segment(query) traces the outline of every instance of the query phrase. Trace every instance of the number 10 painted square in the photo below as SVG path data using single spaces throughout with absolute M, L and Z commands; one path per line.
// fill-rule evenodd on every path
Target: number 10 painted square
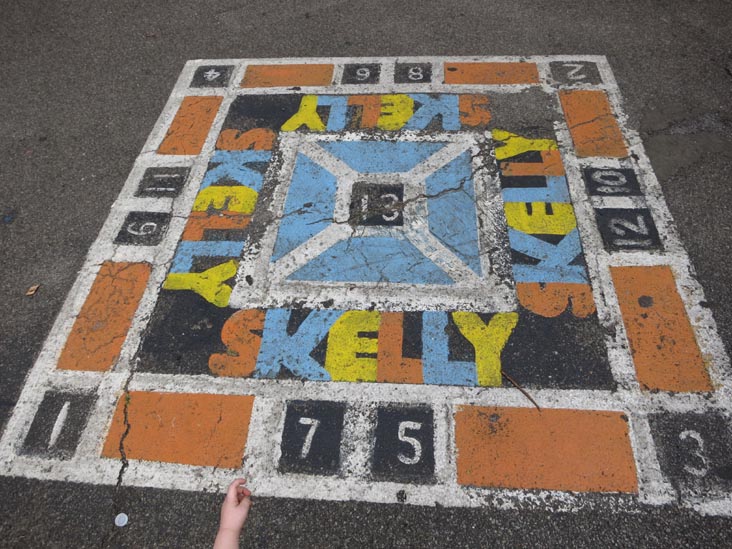
M 682 506 L 713 514 L 732 514 L 732 446 L 729 362 L 638 135 L 626 126 L 618 89 L 605 57 L 578 56 L 511 58 L 397 58 L 206 60 L 188 62 L 88 257 L 31 372 L 0 444 L 0 473 L 34 478 L 195 490 L 218 490 L 235 474 L 246 476 L 256 495 L 434 505 L 567 509 L 589 506 L 629 509 L 643 505 Z

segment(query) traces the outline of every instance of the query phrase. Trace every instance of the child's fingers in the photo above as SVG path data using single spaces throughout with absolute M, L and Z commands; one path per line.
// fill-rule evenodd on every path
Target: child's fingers
M 246 481 L 242 478 L 238 478 L 231 482 L 227 490 L 226 499 L 231 501 L 237 504 L 239 499 L 238 496 L 238 492 L 240 485 Z

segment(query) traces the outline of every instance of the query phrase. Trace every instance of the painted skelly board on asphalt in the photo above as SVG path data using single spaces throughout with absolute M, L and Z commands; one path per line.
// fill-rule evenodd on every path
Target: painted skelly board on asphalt
M 729 362 L 637 134 L 626 127 L 616 82 L 604 57 L 203 60 L 188 63 L 90 253 L 30 375 L 0 444 L 0 473 L 33 478 L 213 491 L 242 473 L 256 495 L 434 505 L 573 508 L 589 505 L 631 508 L 640 504 L 680 505 L 715 514 L 731 514 Z

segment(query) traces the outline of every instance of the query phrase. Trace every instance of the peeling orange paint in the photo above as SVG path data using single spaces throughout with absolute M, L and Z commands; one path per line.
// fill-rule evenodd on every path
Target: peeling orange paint
M 644 389 L 680 392 L 707 391 L 712 390 L 711 382 L 683 303 L 678 293 L 673 274 L 669 266 L 656 266 L 650 267 L 635 266 L 631 267 L 610 267 L 639 382 Z
M 382 102 L 381 95 L 352 95 L 348 97 L 348 106 L 360 107 L 360 122 L 359 127 L 362 129 L 371 129 L 376 128 L 381 112 Z
M 102 457 L 121 458 L 120 445 L 124 448 L 126 458 L 130 459 L 229 468 L 240 468 L 244 452 L 254 399 L 252 396 L 178 393 L 131 392 L 122 395 L 117 405 L 111 426 L 102 451 Z
M 251 215 L 228 211 L 218 211 L 212 214 L 206 211 L 192 211 L 188 220 L 182 236 L 182 240 L 193 241 L 197 241 L 204 240 L 204 235 L 206 230 L 241 230 L 247 227 L 251 219 Z
M 379 328 L 377 360 L 377 382 L 394 383 L 412 383 L 419 384 L 423 383 L 422 360 L 402 357 L 403 336 L 403 312 L 383 312 L 381 316 L 381 322 Z
M 446 84 L 477 84 L 502 85 L 538 84 L 540 80 L 536 63 L 504 62 L 485 62 L 461 63 L 447 62 L 445 66 L 444 80 Z
M 574 316 L 584 318 L 594 313 L 596 309 L 591 287 L 587 284 L 565 283 L 516 283 L 516 290 L 519 303 L 525 308 L 543 317 L 557 317 L 566 310 L 570 308 Z
M 459 97 L 459 102 L 460 120 L 463 125 L 473 127 L 486 127 L 492 118 L 492 115 L 489 108 L 490 100 L 488 96 L 483 94 L 461 94 Z
M 226 129 L 221 131 L 217 140 L 216 148 L 220 150 L 229 150 L 233 151 L 246 150 L 271 150 L 277 137 L 273 130 L 266 128 L 254 128 L 243 132 L 235 129 Z
M 115 365 L 129 329 L 140 299 L 145 290 L 152 267 L 146 263 L 119 263 L 108 261 L 102 264 L 86 300 L 73 326 L 57 365 L 58 369 L 93 371 L 107 371 Z
M 332 83 L 334 68 L 333 64 L 288 64 L 286 65 L 251 65 L 247 67 L 241 86 L 246 88 L 265 87 L 306 86 L 326 86 Z
M 565 172 L 559 150 L 540 150 L 542 162 L 500 162 L 501 175 L 505 176 L 564 176 Z
M 461 406 L 455 414 L 455 428 L 458 483 L 465 485 L 495 488 L 562 490 L 585 492 L 614 492 L 637 493 L 637 481 L 634 457 L 630 443 L 626 416 L 619 412 L 555 409 Z
M 163 140 L 158 149 L 158 154 L 171 155 L 196 155 L 200 153 L 223 98 L 219 96 L 202 96 L 200 97 L 188 97 L 184 98 Z
M 223 327 L 221 336 L 222 342 L 228 347 L 226 352 L 211 355 L 209 359 L 209 368 L 213 374 L 222 376 L 235 377 L 248 377 L 254 372 L 261 342 L 265 319 L 265 311 L 258 309 L 249 309 L 236 312 L 227 320 Z
M 620 129 L 613 113 L 606 92 L 598 90 L 564 90 L 559 93 L 560 100 L 574 145 L 575 150 L 578 157 L 614 157 L 623 158 L 628 156 L 628 151 Z

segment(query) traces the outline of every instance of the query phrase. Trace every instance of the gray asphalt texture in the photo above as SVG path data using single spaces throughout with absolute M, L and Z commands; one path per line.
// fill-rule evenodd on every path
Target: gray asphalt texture
M 45 337 L 85 257 L 186 60 L 200 58 L 326 56 L 606 54 L 623 93 L 631 127 L 639 131 L 728 349 L 732 340 L 732 310 L 724 307 L 730 300 L 732 225 L 728 190 L 732 162 L 732 5 L 727 0 L 563 2 L 365 0 L 360 2 L 269 0 L 265 2 L 202 1 L 121 2 L 4 0 L 0 6 L 0 309 L 0 424 L 4 426 Z M 684 512 L 650 509 L 631 514 L 614 514 L 601 510 L 561 514 L 346 503 L 322 503 L 304 500 L 258 499 L 243 539 L 250 546 L 440 546 L 463 547 L 494 546 L 730 546 L 731 520 L 706 518 Z M 0 477 L 0 546 L 15 547 L 205 547 L 213 543 L 221 495 L 45 482 Z M 130 525 L 118 530 L 112 522 L 119 510 L 130 515 Z M 34 283 L 42 286 L 32 299 L 23 294 Z

